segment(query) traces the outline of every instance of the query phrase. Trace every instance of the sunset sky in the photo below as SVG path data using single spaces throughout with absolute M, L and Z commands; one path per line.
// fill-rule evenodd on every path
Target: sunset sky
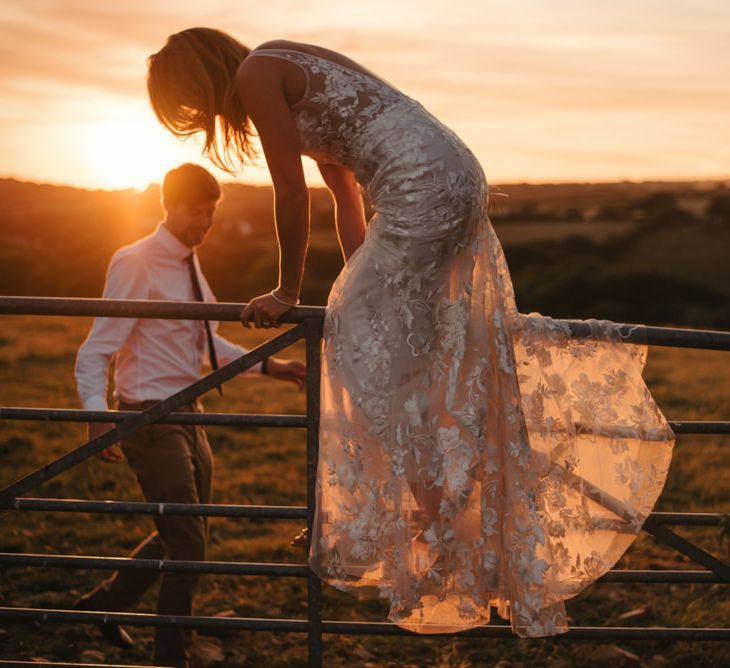
M 205 164 L 195 143 L 182 144 L 159 127 L 146 101 L 145 58 L 161 47 L 168 34 L 197 25 L 221 28 L 251 46 L 276 37 L 320 44 L 343 52 L 376 72 L 421 102 L 462 137 L 478 156 L 491 182 L 539 182 L 730 178 L 730 3 L 726 0 L 389 0 L 346 1 L 342 0 L 123 0 L 111 4 L 94 0 L 0 0 L 0 176 L 94 188 L 143 187 L 180 162 L 190 160 Z M 247 182 L 269 182 L 262 166 L 247 168 L 237 179 Z

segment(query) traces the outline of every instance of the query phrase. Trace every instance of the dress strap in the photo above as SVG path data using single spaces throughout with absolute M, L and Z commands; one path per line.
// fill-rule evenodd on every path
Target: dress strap
M 335 68 L 353 75 L 367 79 L 379 84 L 385 85 L 393 90 L 398 90 L 390 83 L 366 68 L 358 69 L 346 64 L 338 62 L 322 56 L 294 49 L 290 49 L 273 47 L 258 47 L 250 52 L 248 57 L 255 55 L 277 57 L 288 60 L 299 65 L 301 69 L 307 73 L 308 89 L 309 87 L 309 74 L 304 64 L 317 64 L 327 69 Z
M 295 107 L 304 101 L 308 99 L 311 87 L 310 72 L 308 68 L 295 56 L 300 55 L 304 57 L 301 59 L 306 61 L 308 54 L 294 50 L 289 49 L 267 48 L 257 48 L 249 53 L 247 58 L 254 56 L 276 58 L 288 61 L 296 65 L 304 73 L 305 79 L 305 89 L 302 96 L 291 108 Z
M 247 57 L 258 56 L 265 56 L 283 59 L 300 64 L 298 56 L 301 56 L 303 60 L 314 57 L 310 54 L 292 49 L 288 49 L 268 47 L 258 47 L 249 53 Z

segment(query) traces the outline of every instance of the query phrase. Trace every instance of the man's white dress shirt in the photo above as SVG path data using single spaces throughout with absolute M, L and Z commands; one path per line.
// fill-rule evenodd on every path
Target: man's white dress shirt
M 78 392 L 85 410 L 106 410 L 108 366 L 115 358 L 114 395 L 116 399 L 131 403 L 164 399 L 199 379 L 201 366 L 208 358 L 208 347 L 203 320 L 131 319 L 97 317 L 88 336 L 78 351 L 75 370 Z M 187 257 L 192 251 L 172 234 L 164 225 L 160 224 L 155 232 L 133 244 L 119 249 L 112 257 L 107 274 L 103 297 L 109 299 L 137 299 L 195 301 Z M 218 362 L 222 366 L 247 353 L 246 349 L 227 340 L 216 333 L 218 322 L 210 322 Z M 202 273 L 196 255 L 195 262 L 205 301 L 215 301 L 215 296 Z M 251 371 L 260 373 L 261 365 L 257 364 Z

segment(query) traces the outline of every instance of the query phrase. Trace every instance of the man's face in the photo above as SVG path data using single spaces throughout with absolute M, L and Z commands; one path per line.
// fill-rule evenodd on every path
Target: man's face
M 167 205 L 166 226 L 180 241 L 190 248 L 194 248 L 202 243 L 213 222 L 218 200 L 207 200 L 203 202 Z

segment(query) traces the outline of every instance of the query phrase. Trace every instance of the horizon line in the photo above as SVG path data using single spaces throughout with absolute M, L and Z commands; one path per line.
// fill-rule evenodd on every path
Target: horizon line
M 710 183 L 730 185 L 730 174 L 709 176 L 665 177 L 620 178 L 592 180 L 562 179 L 551 181 L 513 180 L 503 181 L 489 181 L 489 185 L 495 187 L 528 186 L 561 186 L 643 184 L 689 184 Z M 160 187 L 161 181 L 150 181 L 143 189 L 133 186 L 112 188 L 106 187 L 98 187 L 53 181 L 38 181 L 12 174 L 0 174 L 0 181 L 14 181 L 27 184 L 53 187 L 70 188 L 78 190 L 96 192 L 123 192 L 134 191 L 142 194 L 152 186 Z M 273 188 L 273 183 L 263 183 L 256 181 L 245 181 L 233 179 L 217 179 L 221 185 L 237 185 L 251 187 Z M 326 189 L 324 183 L 309 185 L 309 189 Z

